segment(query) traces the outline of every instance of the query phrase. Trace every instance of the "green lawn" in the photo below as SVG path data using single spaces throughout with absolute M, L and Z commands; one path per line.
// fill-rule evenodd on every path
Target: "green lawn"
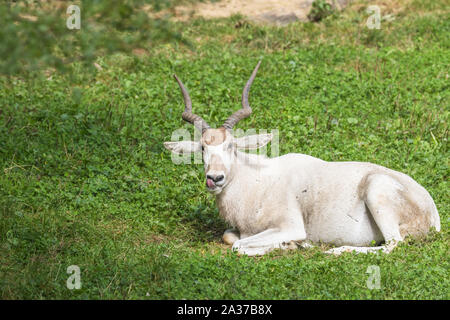
M 89 72 L 80 67 L 72 76 L 55 73 L 34 79 L 0 78 L 0 283 L 0 298 L 7 299 L 444 299 L 450 299 L 449 260 L 449 152 L 448 148 L 450 43 L 450 16 L 444 0 L 432 1 L 408 1 L 393 22 L 382 21 L 380 30 L 369 30 L 365 25 L 368 15 L 357 5 L 318 23 L 295 23 L 283 28 L 256 25 L 239 16 L 214 21 L 198 20 L 177 23 L 176 27 L 190 43 L 191 47 L 175 43 L 148 47 L 147 54 L 138 56 L 117 55 L 97 58 L 102 70 Z M 280 153 L 299 152 L 330 161 L 369 161 L 409 174 L 430 192 L 440 212 L 442 231 L 421 240 L 409 239 L 390 254 L 359 255 L 350 253 L 337 257 L 323 254 L 324 247 L 286 252 L 276 251 L 262 257 L 238 256 L 220 241 L 227 225 L 219 218 L 214 198 L 205 191 L 203 165 L 174 165 L 162 141 L 170 141 L 172 132 L 181 127 L 194 128 L 180 119 L 184 107 L 181 94 L 172 74 L 176 72 L 190 90 L 195 111 L 213 126 L 218 126 L 239 107 L 242 87 L 259 59 L 263 61 L 249 97 L 254 113 L 236 127 L 244 129 L 279 129 Z M 81 271 L 82 289 L 68 290 L 66 268 L 77 264 Z M 370 290 L 366 284 L 369 265 L 380 266 L 382 288 Z

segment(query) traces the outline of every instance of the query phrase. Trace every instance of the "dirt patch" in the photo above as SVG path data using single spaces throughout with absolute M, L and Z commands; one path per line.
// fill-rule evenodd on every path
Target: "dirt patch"
M 249 18 L 250 20 L 258 22 L 283 25 L 296 21 L 308 21 L 307 15 L 311 8 L 313 0 L 222 0 L 222 1 L 211 3 L 198 3 L 192 6 L 180 6 L 175 8 L 175 15 L 177 20 L 186 20 L 193 17 L 202 17 L 206 19 L 223 18 L 229 17 L 236 14 L 240 14 Z M 336 9 L 340 10 L 348 4 L 351 0 L 336 0 L 330 2 L 335 4 Z

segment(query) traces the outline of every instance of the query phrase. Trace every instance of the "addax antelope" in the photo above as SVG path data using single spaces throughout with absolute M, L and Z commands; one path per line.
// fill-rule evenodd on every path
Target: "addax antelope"
M 434 201 L 428 192 L 408 175 L 372 163 L 352 162 L 329 162 L 303 154 L 288 154 L 273 158 L 247 153 L 240 150 L 261 148 L 272 140 L 272 134 L 251 135 L 239 138 L 233 137 L 232 128 L 237 122 L 249 116 L 252 111 L 248 101 L 249 91 L 260 64 L 259 62 L 245 86 L 242 95 L 242 108 L 233 114 L 217 129 L 212 128 L 199 116 L 192 113 L 192 103 L 188 92 L 181 81 L 175 76 L 184 98 L 185 109 L 181 117 L 201 130 L 202 134 L 200 141 L 164 142 L 165 147 L 175 153 L 201 152 L 205 170 L 207 190 L 215 195 L 220 214 L 233 228 L 226 230 L 223 236 L 224 242 L 231 245 L 233 250 L 249 255 L 262 255 L 276 248 L 286 249 L 300 245 L 307 246 L 320 242 L 333 244 L 339 246 L 326 252 L 338 254 L 346 251 L 367 252 L 378 250 L 389 252 L 407 235 L 415 236 L 424 235 L 433 227 L 440 232 L 440 219 Z M 379 246 L 370 246 L 375 241 Z

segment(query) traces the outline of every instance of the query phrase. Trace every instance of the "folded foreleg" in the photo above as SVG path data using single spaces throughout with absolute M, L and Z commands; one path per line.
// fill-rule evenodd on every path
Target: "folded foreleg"
M 282 230 L 275 228 L 269 229 L 255 235 L 234 242 L 232 249 L 241 254 L 246 254 L 250 256 L 257 255 L 262 255 L 274 249 L 290 249 L 296 247 L 293 242 L 303 240 L 306 238 L 306 234 L 298 231 L 288 230 Z

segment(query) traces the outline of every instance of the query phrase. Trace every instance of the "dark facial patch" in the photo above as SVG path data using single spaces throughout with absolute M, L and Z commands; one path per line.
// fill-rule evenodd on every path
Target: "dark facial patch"
M 221 144 L 225 141 L 226 137 L 226 129 L 222 127 L 221 128 L 215 129 L 207 129 L 203 134 L 202 138 L 205 144 L 213 146 L 216 146 Z

